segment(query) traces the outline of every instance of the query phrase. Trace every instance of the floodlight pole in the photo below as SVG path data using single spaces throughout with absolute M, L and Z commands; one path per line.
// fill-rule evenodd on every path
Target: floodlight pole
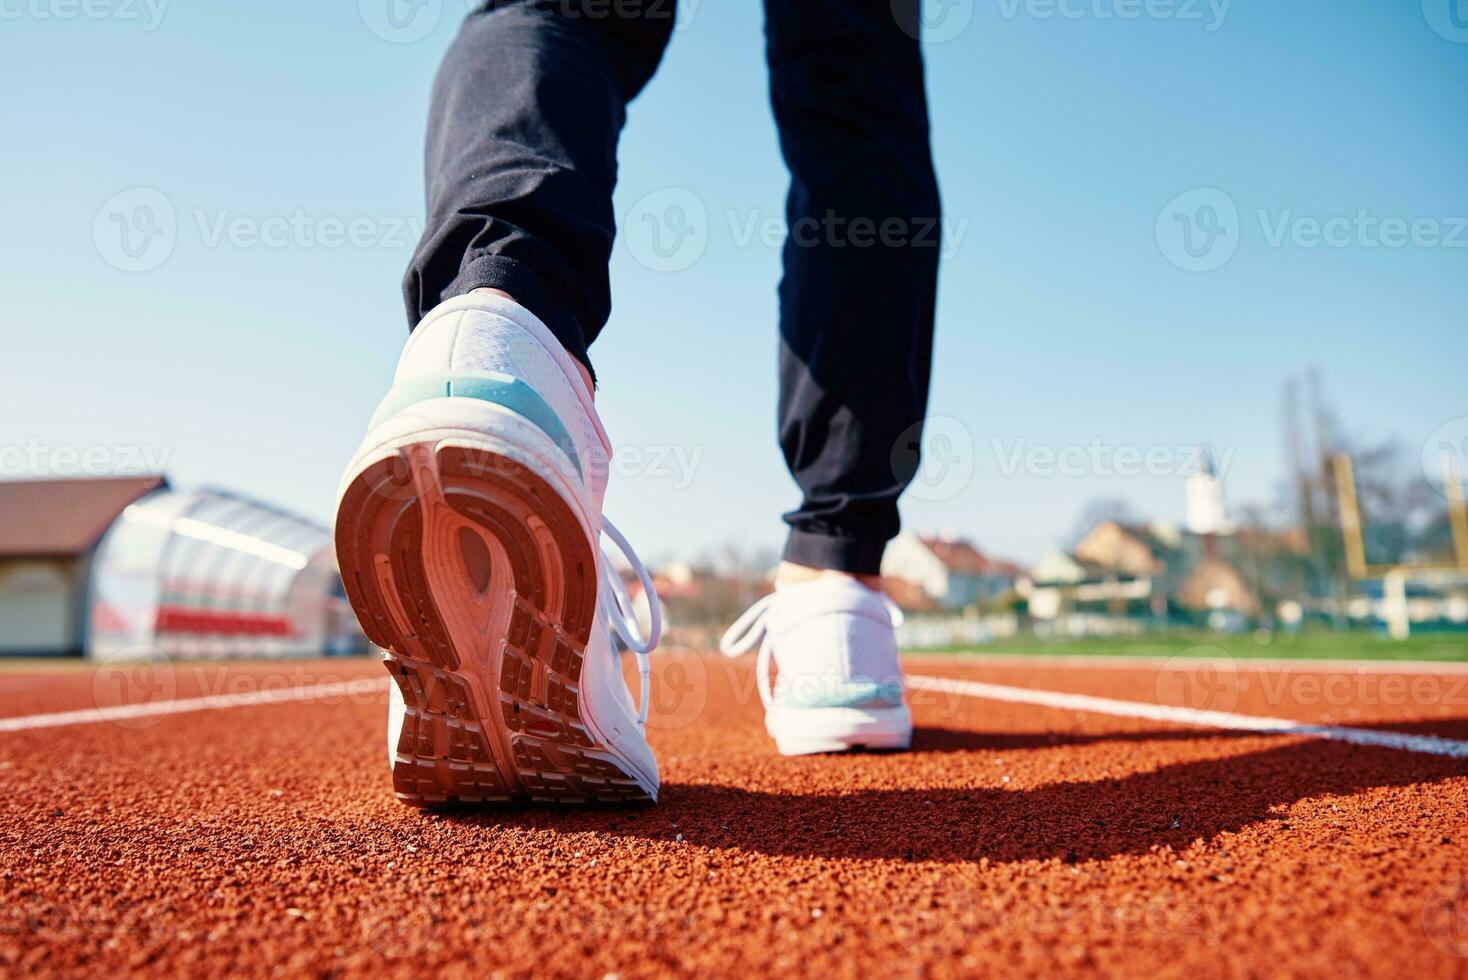
M 1468 506 L 1465 506 L 1465 496 L 1456 457 L 1452 450 L 1446 448 L 1442 451 L 1443 469 L 1443 487 L 1446 498 L 1456 563 L 1461 568 L 1468 569 Z

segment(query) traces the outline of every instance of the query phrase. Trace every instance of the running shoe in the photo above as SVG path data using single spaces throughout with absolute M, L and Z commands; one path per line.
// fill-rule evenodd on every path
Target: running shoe
M 895 631 L 902 619 L 899 609 L 884 594 L 845 576 L 828 576 L 797 584 L 781 585 L 753 605 L 723 636 L 719 649 L 734 658 L 757 648 L 757 685 L 765 710 L 765 725 L 782 755 L 801 755 L 867 749 L 903 750 L 911 745 L 912 723 L 905 699 Z M 771 682 L 771 667 L 778 669 L 778 677 Z
M 661 611 L 648 572 L 613 525 L 601 516 L 611 447 L 575 362 L 538 318 L 508 299 L 476 292 L 442 303 L 412 332 L 399 362 L 392 387 L 378 407 L 339 490 L 334 540 L 346 594 L 368 638 L 381 649 L 391 678 L 388 747 L 395 793 L 404 803 L 428 807 L 530 800 L 564 802 L 656 800 L 659 784 L 658 766 L 645 738 L 649 654 L 661 636 Z M 622 550 L 646 598 L 646 629 L 621 577 L 598 543 L 603 534 Z M 614 632 L 638 658 L 642 707 L 634 707 L 611 639 Z

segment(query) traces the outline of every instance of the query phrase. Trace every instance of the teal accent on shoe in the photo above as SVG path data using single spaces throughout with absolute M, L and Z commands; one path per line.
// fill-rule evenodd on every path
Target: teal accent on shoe
M 819 691 L 802 691 L 800 683 L 792 684 L 794 690 L 777 688 L 775 695 L 776 703 L 789 708 L 892 708 L 902 705 L 902 684 L 898 681 L 881 684 L 867 678 L 856 678 L 849 681 L 822 684 Z
M 501 406 L 523 417 L 537 426 L 561 449 L 575 468 L 578 475 L 584 478 L 575 445 L 566 429 L 549 405 L 526 383 L 512 376 L 488 372 L 459 372 L 413 379 L 394 386 L 375 411 L 370 426 L 375 427 L 392 416 L 415 404 L 432 399 L 446 397 L 464 397 L 477 399 Z

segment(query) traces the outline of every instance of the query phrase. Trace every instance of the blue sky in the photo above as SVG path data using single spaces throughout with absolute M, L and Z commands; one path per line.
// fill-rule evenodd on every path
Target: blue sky
M 1064 537 L 1089 499 L 1124 496 L 1142 513 L 1180 518 L 1190 447 L 1207 440 L 1226 456 L 1230 501 L 1272 500 L 1282 469 L 1281 384 L 1314 364 L 1353 430 L 1418 448 L 1440 427 L 1468 417 L 1468 125 L 1468 37 L 1443 0 L 1350 5 L 1324 0 L 952 0 L 927 45 L 935 150 L 951 240 L 942 274 L 932 409 L 948 462 L 903 509 L 915 529 L 960 528 L 997 553 L 1035 560 Z M 178 484 L 220 484 L 328 521 L 339 474 L 386 384 L 405 333 L 398 285 L 422 212 L 421 137 L 432 73 L 466 6 L 459 0 L 430 1 L 404 34 L 384 25 L 382 0 L 229 4 L 118 0 L 0 0 L 3 230 L 0 257 L 7 353 L 0 361 L 0 468 L 9 474 L 160 461 Z M 595 350 L 605 422 L 623 448 L 607 509 L 647 557 L 693 556 L 729 541 L 774 546 L 794 497 L 774 440 L 775 293 L 779 252 L 750 231 L 780 220 L 785 182 L 767 106 L 759 6 L 700 1 L 684 14 L 660 74 L 632 109 L 621 152 L 620 216 L 692 195 L 702 238 L 671 272 L 640 263 L 636 220 L 613 256 L 613 320 Z M 164 253 L 126 254 L 114 222 L 119 200 L 135 218 L 174 219 Z

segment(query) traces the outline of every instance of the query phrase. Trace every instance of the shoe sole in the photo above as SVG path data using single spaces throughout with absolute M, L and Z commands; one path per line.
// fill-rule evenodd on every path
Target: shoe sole
M 580 680 L 597 610 L 597 563 L 589 537 L 567 501 L 549 482 L 520 462 L 487 449 L 431 440 L 410 442 L 365 466 L 345 487 L 339 505 L 334 536 L 346 594 L 368 638 L 384 650 L 384 663 L 402 694 L 406 716 L 393 754 L 392 779 L 397 798 L 410 805 L 430 807 L 532 800 L 564 803 L 651 801 L 648 790 L 587 724 L 580 698 Z
M 781 755 L 792 756 L 860 751 L 901 751 L 911 747 L 912 725 L 908 709 L 903 706 L 883 709 L 805 708 L 782 712 L 776 716 L 767 716 L 767 730 L 775 741 Z

